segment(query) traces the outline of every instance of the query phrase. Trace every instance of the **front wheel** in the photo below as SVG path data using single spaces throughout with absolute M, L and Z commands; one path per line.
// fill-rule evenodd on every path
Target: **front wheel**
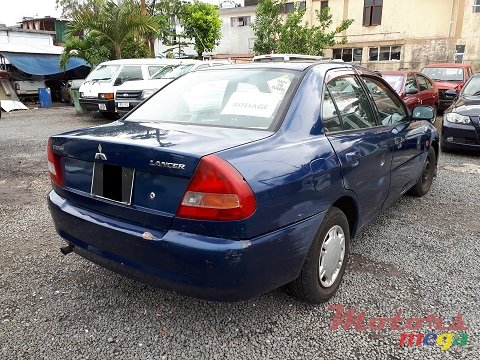
M 430 147 L 427 157 L 424 163 L 421 175 L 416 184 L 409 190 L 409 194 L 420 197 L 428 193 L 433 182 L 433 180 L 436 174 L 437 169 L 436 154 L 434 148 Z
M 348 258 L 350 239 L 350 230 L 348 221 L 344 213 L 336 207 L 332 207 L 326 215 L 312 244 L 299 276 L 292 282 L 288 286 L 290 292 L 295 296 L 305 301 L 316 304 L 328 301 L 337 291 L 343 277 Z

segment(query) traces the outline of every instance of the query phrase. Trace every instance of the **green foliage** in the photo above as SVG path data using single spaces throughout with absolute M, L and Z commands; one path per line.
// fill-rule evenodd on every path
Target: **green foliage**
M 89 0 L 89 6 L 80 6 L 71 14 L 72 21 L 68 26 L 67 34 L 70 36 L 79 36 L 92 31 L 110 42 L 114 49 L 116 59 L 122 58 L 122 49 L 129 39 L 134 38 L 139 40 L 143 36 L 150 37 L 158 32 L 159 24 L 156 17 L 152 15 L 142 13 L 139 3 L 133 0 L 121 0 L 117 3 L 111 0 Z
M 276 52 L 278 44 L 278 32 L 282 23 L 280 14 L 281 4 L 280 2 L 273 0 L 260 0 L 257 6 L 256 11 L 255 20 L 253 24 L 251 25 L 254 31 L 256 38 L 253 49 L 254 53 L 258 55 L 263 54 L 267 54 Z
M 280 13 L 281 3 L 275 0 L 260 0 L 259 5 L 257 6 L 255 23 L 252 25 L 257 39 L 256 39 L 253 50 L 255 54 L 282 53 L 295 53 L 320 56 L 324 55 L 324 47 L 347 43 L 345 36 L 338 41 L 334 38 L 347 29 L 353 23 L 352 19 L 343 20 L 333 31 L 328 31 L 333 23 L 332 16 L 328 7 L 321 12 L 316 11 L 316 18 L 319 25 L 310 25 L 302 20 L 306 11 L 296 6 L 293 12 L 286 15 L 283 19 Z
M 68 60 L 73 57 L 78 57 L 84 59 L 88 62 L 92 69 L 100 63 L 114 58 L 114 52 L 113 47 L 100 36 L 93 31 L 83 38 L 72 37 L 74 38 L 68 38 L 64 46 L 64 49 L 60 59 L 60 67 L 65 68 L 68 63 Z
M 181 0 L 161 0 L 156 6 L 156 15 L 160 25 L 159 38 L 165 46 L 170 47 L 165 51 L 168 57 L 173 57 L 173 52 L 182 53 L 182 48 L 191 44 L 187 39 L 187 37 L 183 32 L 179 33 L 176 28 L 176 23 L 181 21 L 186 16 L 185 5 Z
M 185 35 L 189 38 L 194 39 L 195 48 L 200 58 L 203 53 L 212 51 L 215 46 L 218 45 L 221 38 L 221 23 L 222 25 L 217 7 L 211 4 L 207 4 L 196 0 L 194 3 L 184 4 L 185 12 L 180 21 L 183 26 Z

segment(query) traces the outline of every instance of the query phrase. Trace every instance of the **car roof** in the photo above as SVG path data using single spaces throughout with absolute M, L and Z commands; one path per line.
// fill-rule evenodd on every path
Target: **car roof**
M 429 64 L 423 67 L 426 68 L 438 67 L 449 68 L 467 68 L 472 67 L 468 64 L 456 63 L 437 63 L 433 64 Z
M 349 64 L 326 60 L 327 61 L 307 62 L 287 62 L 289 61 L 281 62 L 254 62 L 238 64 L 227 64 L 220 67 L 215 67 L 215 69 L 282 69 L 298 71 L 302 72 L 311 67 L 316 66 L 325 66 L 326 70 L 333 67 L 348 68 L 352 69 L 357 68 Z
M 151 58 L 145 58 L 141 59 L 122 59 L 106 61 L 101 63 L 100 65 L 151 65 L 172 64 L 177 64 L 181 62 L 182 61 L 184 62 L 188 60 L 185 60 L 173 59 Z

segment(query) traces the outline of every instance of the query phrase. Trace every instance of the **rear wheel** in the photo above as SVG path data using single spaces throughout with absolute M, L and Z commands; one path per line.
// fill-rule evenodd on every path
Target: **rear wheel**
M 348 258 L 350 239 L 350 233 L 348 221 L 344 213 L 336 207 L 332 207 L 328 212 L 312 244 L 299 276 L 299 277 L 288 285 L 290 292 L 295 296 L 305 301 L 312 303 L 320 303 L 328 301 L 337 291 L 343 277 Z
M 436 155 L 435 151 L 431 145 L 427 157 L 424 163 L 421 175 L 416 184 L 409 190 L 409 194 L 420 197 L 428 193 L 433 182 L 436 172 L 437 165 L 436 160 Z

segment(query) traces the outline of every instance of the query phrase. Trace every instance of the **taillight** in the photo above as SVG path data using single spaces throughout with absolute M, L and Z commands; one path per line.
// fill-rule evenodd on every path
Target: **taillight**
M 53 153 L 51 139 L 50 140 L 49 138 L 47 147 L 48 163 L 48 167 L 51 180 L 57 185 L 62 187 L 64 183 L 60 164 L 60 156 L 56 154 Z
M 209 155 L 202 158 L 184 195 L 176 216 L 183 218 L 207 220 L 239 220 L 244 219 L 252 215 L 256 209 L 256 201 L 252 190 L 241 174 L 231 165 L 226 161 L 214 155 Z

